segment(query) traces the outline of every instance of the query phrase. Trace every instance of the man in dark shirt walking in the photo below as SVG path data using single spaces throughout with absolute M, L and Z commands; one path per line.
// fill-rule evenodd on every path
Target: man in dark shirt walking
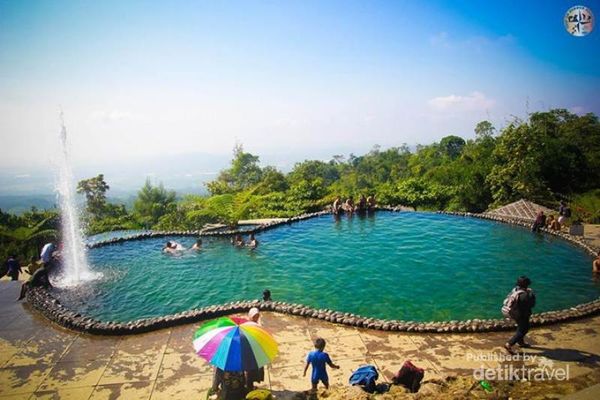
M 529 287 L 531 284 L 531 280 L 525 276 L 520 276 L 517 281 L 517 285 L 514 290 L 520 292 L 518 295 L 515 306 L 515 313 L 514 318 L 517 324 L 517 329 L 514 335 L 505 345 L 506 350 L 511 354 L 515 354 L 512 348 L 516 343 L 523 349 L 531 346 L 525 342 L 524 339 L 530 328 L 530 317 L 536 301 L 535 294 Z

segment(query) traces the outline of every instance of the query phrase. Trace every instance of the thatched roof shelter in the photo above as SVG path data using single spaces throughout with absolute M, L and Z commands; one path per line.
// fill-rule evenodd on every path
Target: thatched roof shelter
M 487 211 L 483 214 L 504 218 L 525 221 L 534 221 L 539 210 L 541 210 L 547 215 L 557 213 L 557 211 L 548 208 L 526 200 L 522 199 L 520 200 L 498 208 L 490 211 Z

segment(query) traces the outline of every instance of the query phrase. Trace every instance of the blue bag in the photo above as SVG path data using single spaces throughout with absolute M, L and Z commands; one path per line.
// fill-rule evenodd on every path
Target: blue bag
M 350 385 L 358 385 L 362 387 L 366 392 L 370 393 L 374 393 L 376 388 L 376 381 L 379 375 L 376 369 L 373 365 L 366 365 L 360 367 L 353 372 L 349 379 Z

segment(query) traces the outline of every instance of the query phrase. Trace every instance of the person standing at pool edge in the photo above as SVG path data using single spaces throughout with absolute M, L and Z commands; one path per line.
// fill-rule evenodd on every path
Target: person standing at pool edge
M 515 354 L 512 348 L 516 343 L 522 348 L 527 348 L 531 346 L 524 341 L 525 334 L 526 335 L 530 328 L 530 319 L 532 312 L 532 310 L 535 306 L 536 300 L 535 293 L 528 287 L 531 285 L 531 281 L 527 276 L 522 276 L 518 278 L 516 285 L 518 285 L 513 289 L 513 293 L 518 293 L 516 298 L 514 319 L 517 324 L 517 329 L 513 337 L 506 343 L 504 347 L 511 354 Z
M 560 203 L 559 212 L 559 216 L 558 221 L 561 226 L 563 226 L 568 220 L 571 216 L 571 210 L 564 201 L 561 200 Z
M 10 276 L 12 281 L 14 281 L 18 280 L 19 276 L 19 274 L 23 272 L 22 271 L 20 264 L 17 259 L 15 255 L 10 255 L 6 263 L 7 267 L 7 275 Z

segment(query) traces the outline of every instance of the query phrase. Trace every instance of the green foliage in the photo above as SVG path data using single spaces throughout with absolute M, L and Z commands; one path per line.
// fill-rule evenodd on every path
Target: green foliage
M 164 187 L 162 183 L 157 186 L 153 186 L 148 178 L 139 193 L 134 203 L 134 215 L 143 226 L 147 227 L 151 227 L 157 224 L 160 218 L 167 214 L 176 210 L 176 195 L 174 191 L 167 191 Z
M 266 166 L 262 171 L 262 177 L 261 181 L 257 184 L 255 189 L 255 193 L 262 194 L 266 194 L 274 192 L 285 192 L 289 187 L 289 185 L 284 174 L 279 171 L 275 168 L 270 166 Z
M 121 230 L 129 230 L 138 229 L 142 227 L 138 221 L 131 215 L 125 211 L 125 215 L 115 216 L 106 216 L 106 217 L 88 222 L 86 230 L 87 235 L 91 235 L 108 231 Z
M 452 136 L 447 136 L 443 138 L 440 142 L 440 147 L 444 155 L 452 159 L 456 159 L 461 153 L 465 145 L 465 141 L 461 137 L 450 135 Z
M 571 200 L 571 207 L 573 220 L 578 220 L 592 224 L 600 224 L 600 189 L 596 189 L 576 196 Z
M 40 211 L 32 207 L 32 210 L 27 212 L 20 216 L 3 213 L 0 209 L 0 259 L 4 262 L 11 253 L 17 255 L 22 263 L 29 261 L 29 257 L 33 256 L 37 257 L 43 245 L 49 241 L 56 240 L 58 235 L 59 219 L 57 212 L 52 210 Z
M 86 212 L 94 219 L 103 218 L 107 204 L 106 199 L 106 193 L 109 189 L 109 185 L 104 180 L 103 174 L 99 174 L 98 176 L 80 181 L 77 186 L 77 193 L 81 193 L 85 194 L 86 200 Z
M 104 180 L 103 174 L 99 174 L 98 176 L 80 181 L 77 187 L 77 192 L 85 194 L 86 198 L 86 208 L 83 217 L 84 226 L 87 234 L 94 234 L 106 231 L 125 229 L 135 229 L 140 227 L 140 224 L 135 221 L 128 213 L 124 205 L 120 204 L 113 204 L 106 201 L 106 193 L 109 189 L 109 185 Z
M 600 154 L 600 125 L 597 118 L 590 114 L 580 117 L 565 110 L 558 109 L 547 112 L 532 113 L 528 122 L 515 121 L 503 130 L 493 153 L 494 166 L 487 179 L 493 194 L 494 203 L 498 205 L 523 198 L 543 203 L 554 200 L 553 193 L 570 194 L 592 189 L 597 187 L 600 180 L 600 164 L 597 159 Z
M 207 184 L 207 188 L 212 195 L 219 195 L 228 193 L 232 193 L 246 189 L 260 182 L 262 178 L 263 172 L 259 165 L 259 157 L 243 151 L 243 145 L 237 144 L 234 149 L 234 156 L 229 169 L 222 170 L 216 180 Z
M 379 200 L 384 200 L 390 204 L 399 204 L 416 208 L 439 209 L 443 209 L 452 195 L 452 189 L 442 185 L 419 178 L 410 178 L 399 182 L 395 185 L 386 186 L 384 196 Z

